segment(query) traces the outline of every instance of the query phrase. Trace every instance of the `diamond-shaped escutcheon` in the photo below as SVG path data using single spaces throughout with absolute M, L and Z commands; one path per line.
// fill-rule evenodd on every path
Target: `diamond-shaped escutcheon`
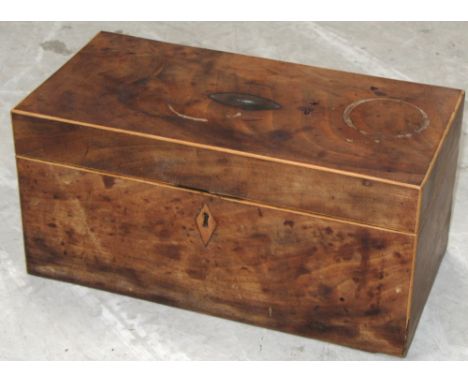
M 202 240 L 205 246 L 207 245 L 210 239 L 216 228 L 216 222 L 211 212 L 205 203 L 196 218 L 196 224 L 200 234 Z

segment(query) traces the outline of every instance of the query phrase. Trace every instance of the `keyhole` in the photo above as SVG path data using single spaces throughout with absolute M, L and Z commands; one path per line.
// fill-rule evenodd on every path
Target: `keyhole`
M 208 227 L 209 214 L 205 212 L 203 214 L 203 227 Z

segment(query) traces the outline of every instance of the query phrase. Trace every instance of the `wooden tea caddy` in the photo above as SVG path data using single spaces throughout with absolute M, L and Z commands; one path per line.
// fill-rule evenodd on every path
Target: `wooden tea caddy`
M 28 273 L 93 287 L 375 352 L 405 355 L 446 248 L 462 117 L 463 91 L 306 66 L 101 32 L 12 111 Z

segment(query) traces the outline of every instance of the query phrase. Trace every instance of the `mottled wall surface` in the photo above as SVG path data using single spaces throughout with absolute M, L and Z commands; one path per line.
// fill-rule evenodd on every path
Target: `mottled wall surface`
M 60 66 L 100 30 L 114 31 L 171 42 L 216 49 L 418 82 L 468 89 L 467 23 L 98 23 L 63 23 L 0 23 L 0 30 L 0 143 L 0 276 L 0 359 L 150 359 L 250 359 L 255 360 L 390 359 L 386 356 L 369 354 L 338 346 L 285 334 L 82 287 L 26 275 L 13 145 L 9 110 Z M 467 125 L 465 121 L 463 132 L 449 246 L 408 355 L 408 359 L 468 359 L 468 305 L 465 300 L 468 293 L 466 245 L 468 226 L 465 212 L 468 208 L 468 155 L 465 148 Z

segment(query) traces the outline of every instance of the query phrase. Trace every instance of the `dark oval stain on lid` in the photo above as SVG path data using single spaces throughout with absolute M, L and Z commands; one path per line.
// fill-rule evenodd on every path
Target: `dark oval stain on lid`
M 228 92 L 223 92 L 221 93 L 215 93 L 209 94 L 209 98 L 217 102 L 227 106 L 239 108 L 245 110 L 255 111 L 266 110 L 276 110 L 281 108 L 281 105 L 269 99 L 249 94 L 242 93 Z

